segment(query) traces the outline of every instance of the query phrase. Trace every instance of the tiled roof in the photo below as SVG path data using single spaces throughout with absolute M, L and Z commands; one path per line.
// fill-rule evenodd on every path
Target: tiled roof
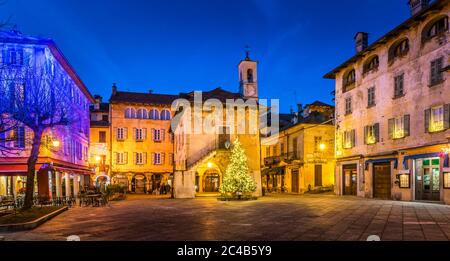
M 222 88 L 218 87 L 210 91 L 202 92 L 202 98 L 203 100 L 212 99 L 217 99 L 224 102 L 228 99 L 241 99 L 244 97 L 239 93 L 235 93 L 224 90 Z M 194 100 L 194 92 L 190 92 L 188 93 L 180 93 L 179 97 L 182 98 L 192 101 Z
M 147 93 L 127 92 L 121 92 L 117 91 L 116 93 L 112 95 L 110 99 L 110 103 L 135 103 L 152 104 L 171 105 L 173 101 L 180 97 L 178 95 L 162 94 Z

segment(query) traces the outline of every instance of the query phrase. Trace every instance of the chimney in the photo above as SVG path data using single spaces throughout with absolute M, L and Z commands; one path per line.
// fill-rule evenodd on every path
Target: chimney
M 355 42 L 356 52 L 359 53 L 361 52 L 368 47 L 368 33 L 364 32 L 358 32 L 355 36 L 354 38 Z
M 412 17 L 424 9 L 428 7 L 430 0 L 409 0 L 409 4 L 411 12 Z
M 112 88 L 112 95 L 116 95 L 117 91 L 117 88 L 116 83 L 113 83 Z

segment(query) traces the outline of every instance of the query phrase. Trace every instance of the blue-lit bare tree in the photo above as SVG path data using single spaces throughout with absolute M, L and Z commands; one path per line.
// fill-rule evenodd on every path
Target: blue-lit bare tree
M 3 123 L 3 129 L 7 131 L 14 127 L 12 140 L 16 141 L 16 146 L 4 145 L 3 150 L 8 150 L 9 153 L 17 153 L 22 149 L 27 157 L 27 175 L 25 199 L 23 209 L 32 208 L 33 202 L 35 175 L 36 171 L 35 167 L 38 160 L 44 132 L 48 129 L 55 128 L 59 126 L 66 126 L 74 122 L 76 117 L 73 100 L 70 94 L 72 83 L 65 72 L 52 56 L 45 54 L 45 50 L 33 50 L 32 52 L 26 53 L 21 50 L 14 50 L 10 52 L 4 52 L 3 59 L 3 64 L 0 68 L 0 102 L 1 116 L 0 123 Z M 30 135 L 25 135 L 26 130 Z

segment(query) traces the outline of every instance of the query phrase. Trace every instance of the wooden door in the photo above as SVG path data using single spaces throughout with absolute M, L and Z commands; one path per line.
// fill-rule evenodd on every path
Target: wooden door
M 384 163 L 382 164 L 374 164 L 373 169 L 373 181 L 374 179 L 373 186 L 374 193 L 373 196 L 374 198 L 387 199 L 391 199 L 391 168 L 390 163 Z
M 299 193 L 299 170 L 297 169 L 292 169 L 291 173 L 292 189 L 292 193 Z
M 314 183 L 316 187 L 321 186 L 322 186 L 322 165 L 315 165 L 315 183 Z

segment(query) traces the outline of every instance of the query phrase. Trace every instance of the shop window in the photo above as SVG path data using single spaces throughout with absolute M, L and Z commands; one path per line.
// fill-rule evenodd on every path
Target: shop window
M 450 189 L 450 168 L 448 171 L 443 173 L 443 178 L 444 184 L 443 184 L 445 189 Z

